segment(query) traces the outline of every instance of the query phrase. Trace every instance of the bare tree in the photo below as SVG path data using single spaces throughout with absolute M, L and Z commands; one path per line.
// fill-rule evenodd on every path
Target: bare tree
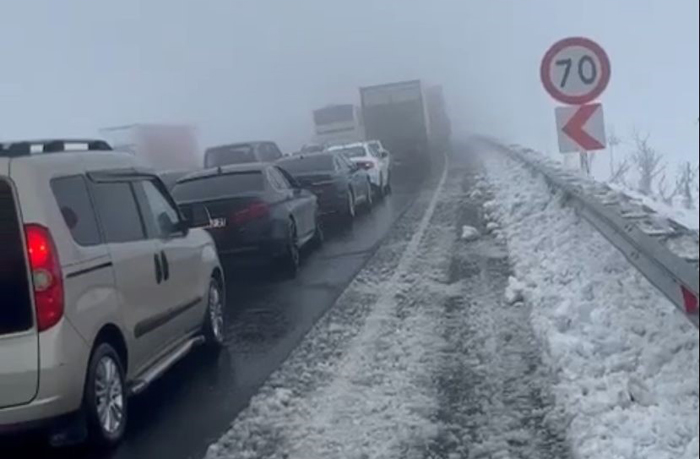
M 677 194 L 680 194 L 683 198 L 683 204 L 686 209 L 693 210 L 695 207 L 695 199 L 694 195 L 698 192 L 698 186 L 697 182 L 698 176 L 698 167 L 693 165 L 688 161 L 681 166 L 678 177 L 676 186 Z
M 665 168 L 662 163 L 663 159 L 662 155 L 649 145 L 649 135 L 642 136 L 636 131 L 634 137 L 636 148 L 632 155 L 632 160 L 640 175 L 639 182 L 639 191 L 646 196 L 651 196 L 653 193 L 653 186 L 656 179 L 663 173 Z
M 625 158 L 622 162 L 614 166 L 610 180 L 610 183 L 622 185 L 627 187 L 627 175 L 631 169 L 632 165 L 629 158 Z
M 610 156 L 610 173 L 611 181 L 615 174 L 616 165 L 615 160 L 615 150 L 622 142 L 621 138 L 616 134 L 616 131 L 613 125 L 608 126 L 608 134 L 607 139 Z
M 674 198 L 678 195 L 679 190 L 678 186 L 675 186 L 671 189 L 667 180 L 667 174 L 664 172 L 661 177 L 657 186 L 659 198 L 661 199 L 663 203 L 672 207 Z

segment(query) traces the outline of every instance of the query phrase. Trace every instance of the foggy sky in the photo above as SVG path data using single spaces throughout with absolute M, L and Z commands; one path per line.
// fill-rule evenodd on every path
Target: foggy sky
M 331 103 L 357 102 L 358 86 L 417 78 L 444 84 L 456 131 L 492 134 L 551 152 L 555 152 L 554 103 L 544 92 L 539 81 L 539 61 L 550 44 L 569 35 L 585 35 L 598 41 L 610 52 L 614 79 L 603 98 L 607 120 L 625 138 L 634 128 L 652 133 L 652 143 L 674 160 L 685 158 L 698 161 L 698 0 L 236 0 L 0 0 L 2 72 L 0 76 L 0 139 L 59 136 L 94 136 L 101 127 L 139 122 L 183 122 L 198 125 L 203 147 L 212 143 L 272 138 L 291 151 L 312 136 L 310 110 Z

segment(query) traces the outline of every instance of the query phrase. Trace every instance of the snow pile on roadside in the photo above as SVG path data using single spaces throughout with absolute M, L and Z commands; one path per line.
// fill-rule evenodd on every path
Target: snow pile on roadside
M 562 202 L 561 196 L 553 195 L 544 182 L 519 164 L 499 154 L 486 152 L 484 158 L 495 199 L 485 207 L 501 225 L 501 234 L 506 238 L 524 299 L 531 305 L 533 327 L 547 350 L 546 360 L 558 377 L 555 393 L 557 401 L 570 417 L 569 438 L 578 459 L 697 459 L 699 454 L 699 356 L 698 333 L 606 240 Z
M 479 230 L 471 226 L 463 226 L 462 231 L 462 240 L 469 242 L 477 240 L 480 236 L 480 234 Z

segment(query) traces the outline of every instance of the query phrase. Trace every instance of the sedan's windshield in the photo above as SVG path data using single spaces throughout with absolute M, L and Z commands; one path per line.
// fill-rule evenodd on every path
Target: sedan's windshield
M 262 192 L 265 188 L 263 175 L 260 171 L 252 172 L 231 173 L 186 180 L 176 183 L 172 190 L 172 194 L 176 201 L 181 202 L 193 202 L 210 200 L 239 195 Z

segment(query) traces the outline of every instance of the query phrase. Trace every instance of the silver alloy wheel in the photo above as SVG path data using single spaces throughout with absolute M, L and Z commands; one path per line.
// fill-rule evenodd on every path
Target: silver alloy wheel
M 220 344 L 224 342 L 224 320 L 222 299 L 220 291 L 217 285 L 213 282 L 211 283 L 209 294 L 209 315 L 211 330 L 214 339 Z
M 124 421 L 124 411 L 125 399 L 123 386 L 118 366 L 114 359 L 109 356 L 104 356 L 98 364 L 95 376 L 95 395 L 98 418 L 102 429 L 108 434 L 114 434 L 120 430 Z

